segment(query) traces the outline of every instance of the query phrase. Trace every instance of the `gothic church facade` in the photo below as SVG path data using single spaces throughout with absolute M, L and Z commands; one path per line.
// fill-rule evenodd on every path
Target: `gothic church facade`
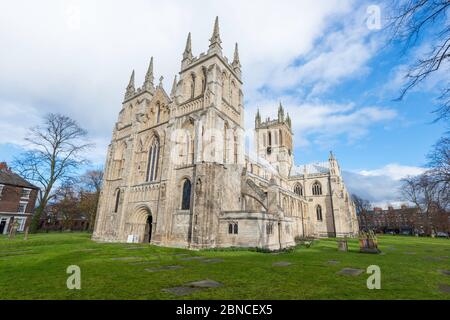
M 297 238 L 307 237 L 352 236 L 358 233 L 358 224 L 354 206 L 345 187 L 337 160 L 331 153 L 327 162 L 298 166 L 294 164 L 291 119 L 280 104 L 277 119 L 261 120 L 259 110 L 255 118 L 255 152 L 244 152 L 244 111 L 241 72 L 237 43 L 232 62 L 223 55 L 217 17 L 208 50 L 195 58 L 192 53 L 190 33 L 183 54 L 179 79 L 175 77 L 170 94 L 164 90 L 161 77 L 159 85 L 154 84 L 152 58 L 142 87 L 136 88 L 133 71 L 113 133 L 106 160 L 103 188 L 100 197 L 93 239 L 99 241 L 124 242 L 144 242 L 165 246 L 194 248 L 228 247 L 232 246 L 264 248 L 274 250 L 294 245 Z

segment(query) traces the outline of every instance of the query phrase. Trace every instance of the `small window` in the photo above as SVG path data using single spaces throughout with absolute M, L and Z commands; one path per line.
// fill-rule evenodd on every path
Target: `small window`
M 116 197 L 115 202 L 114 212 L 117 212 L 118 210 L 120 199 L 120 189 L 118 189 L 116 193 Z
M 228 233 L 231 234 L 238 234 L 238 223 L 236 222 L 231 222 L 230 224 L 229 222 L 228 229 Z
M 18 213 L 25 213 L 26 207 L 27 207 L 27 203 L 22 203 L 22 201 L 19 205 L 18 209 Z
M 184 210 L 189 210 L 190 208 L 191 189 L 191 184 L 190 180 L 186 179 L 185 179 L 183 184 L 182 195 L 182 200 L 181 209 Z
M 0 184 L 0 196 L 1 196 L 4 186 L 5 185 Z
M 322 215 L 322 209 L 320 205 L 317 205 L 316 210 L 317 219 L 318 221 L 322 221 L 323 220 Z
M 30 195 L 31 191 L 31 189 L 29 189 L 23 188 L 21 191 L 21 198 L 28 199 Z
M 269 235 L 273 234 L 273 223 L 270 223 L 266 224 L 266 233 Z

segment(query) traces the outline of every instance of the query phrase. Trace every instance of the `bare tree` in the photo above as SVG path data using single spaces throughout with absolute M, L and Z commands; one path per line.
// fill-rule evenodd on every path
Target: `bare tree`
M 355 194 L 352 194 L 352 199 L 355 205 L 355 209 L 357 214 L 360 218 L 360 220 L 364 226 L 366 228 L 370 229 L 371 227 L 370 218 L 368 215 L 368 211 L 370 211 L 372 207 L 371 202 L 360 197 Z
M 54 194 L 52 209 L 54 212 L 54 216 L 61 219 L 62 226 L 62 230 L 69 230 L 72 228 L 73 222 L 76 217 L 80 213 L 79 204 L 79 200 L 77 192 L 72 184 L 64 184 L 57 188 Z
M 405 44 L 406 50 L 414 46 L 421 37 L 426 37 L 430 47 L 427 53 L 410 66 L 409 70 L 406 75 L 407 81 L 401 92 L 399 99 L 401 99 L 414 87 L 426 79 L 433 73 L 441 69 L 445 69 L 450 60 L 450 21 L 448 17 L 450 5 L 450 1 L 446 0 L 403 0 L 399 1 L 393 1 L 391 5 L 391 15 L 389 18 L 388 28 L 392 34 L 392 41 L 399 41 Z M 446 83 L 439 98 L 441 104 L 435 111 L 437 114 L 437 120 L 442 119 L 450 119 L 450 92 L 449 83 Z
M 40 217 L 47 204 L 54 196 L 53 190 L 59 184 L 63 184 L 73 179 L 76 170 L 88 161 L 83 157 L 83 153 L 91 146 L 86 140 L 87 132 L 78 125 L 77 122 L 64 115 L 56 114 L 46 114 L 42 125 L 31 128 L 26 139 L 30 145 L 30 150 L 19 156 L 14 162 L 15 169 L 25 178 L 36 183 L 40 187 L 39 200 L 39 204 L 35 211 L 30 228 L 30 232 L 36 232 L 39 226 Z
M 83 211 L 89 215 L 89 230 L 92 231 L 94 226 L 96 215 L 101 189 L 103 178 L 103 169 L 98 169 L 96 170 L 90 170 L 85 173 L 81 176 L 81 180 L 82 186 L 80 193 L 80 207 Z
M 416 220 L 421 222 L 427 230 L 428 233 L 437 228 L 442 230 L 448 228 L 447 224 L 442 225 L 443 220 L 448 222 L 449 198 L 449 190 L 443 188 L 441 182 L 436 182 L 436 178 L 432 173 L 432 171 L 428 171 L 420 175 L 403 179 L 403 183 L 401 191 L 405 199 L 413 203 L 418 210 L 418 217 Z

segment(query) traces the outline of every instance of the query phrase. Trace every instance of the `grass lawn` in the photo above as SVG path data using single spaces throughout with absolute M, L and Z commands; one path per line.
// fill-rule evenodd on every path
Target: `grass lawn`
M 100 244 L 91 241 L 88 233 L 52 233 L 32 235 L 25 242 L 21 235 L 11 241 L 4 236 L 0 236 L 0 299 L 450 299 L 450 293 L 442 292 L 450 287 L 450 276 L 438 270 L 450 270 L 450 240 L 396 236 L 383 236 L 378 239 L 383 255 L 362 254 L 358 252 L 357 240 L 350 240 L 348 253 L 338 252 L 335 239 L 325 239 L 316 241 L 311 248 L 299 247 L 290 252 L 275 254 L 254 252 L 248 250 L 192 251 L 141 244 Z M 204 279 L 219 281 L 223 286 L 200 290 L 185 296 L 178 296 L 161 290 Z M 78 265 L 81 269 L 81 290 L 69 290 L 66 286 L 66 268 L 70 265 Z M 368 290 L 366 284 L 368 276 L 365 271 L 369 265 L 378 265 L 381 269 L 381 290 Z M 336 274 L 345 267 L 364 269 L 363 273 L 357 276 L 340 275 Z M 183 267 L 175 270 L 166 269 L 150 272 L 144 269 L 177 265 Z M 291 262 L 288 266 L 272 266 L 277 262 Z M 205 259 L 184 259 L 190 256 L 200 256 Z M 205 262 L 204 260 L 213 258 L 222 260 Z M 333 264 L 329 260 L 339 261 Z

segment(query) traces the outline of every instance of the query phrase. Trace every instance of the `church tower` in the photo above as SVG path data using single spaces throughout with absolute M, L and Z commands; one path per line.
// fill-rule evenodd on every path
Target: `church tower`
M 255 143 L 258 156 L 267 160 L 276 168 L 277 168 L 281 176 L 288 177 L 293 163 L 293 156 L 292 152 L 293 148 L 292 143 L 292 135 L 291 120 L 289 114 L 285 114 L 281 101 L 278 110 L 278 118 L 272 120 L 267 117 L 265 121 L 261 121 L 261 116 L 259 110 L 258 111 L 255 118 Z
M 196 144 L 196 153 L 194 162 L 213 162 L 225 164 L 243 162 L 243 150 L 237 150 L 244 133 L 244 112 L 241 73 L 241 67 L 237 43 L 234 49 L 233 61 L 231 62 L 224 56 L 222 49 L 218 17 L 216 17 L 209 47 L 206 53 L 200 53 L 199 57 L 192 54 L 191 33 L 188 34 L 179 74 L 179 80 L 174 82 L 171 95 L 174 100 L 173 115 L 178 118 L 190 114 L 198 117 L 198 129 L 202 136 L 202 143 Z

